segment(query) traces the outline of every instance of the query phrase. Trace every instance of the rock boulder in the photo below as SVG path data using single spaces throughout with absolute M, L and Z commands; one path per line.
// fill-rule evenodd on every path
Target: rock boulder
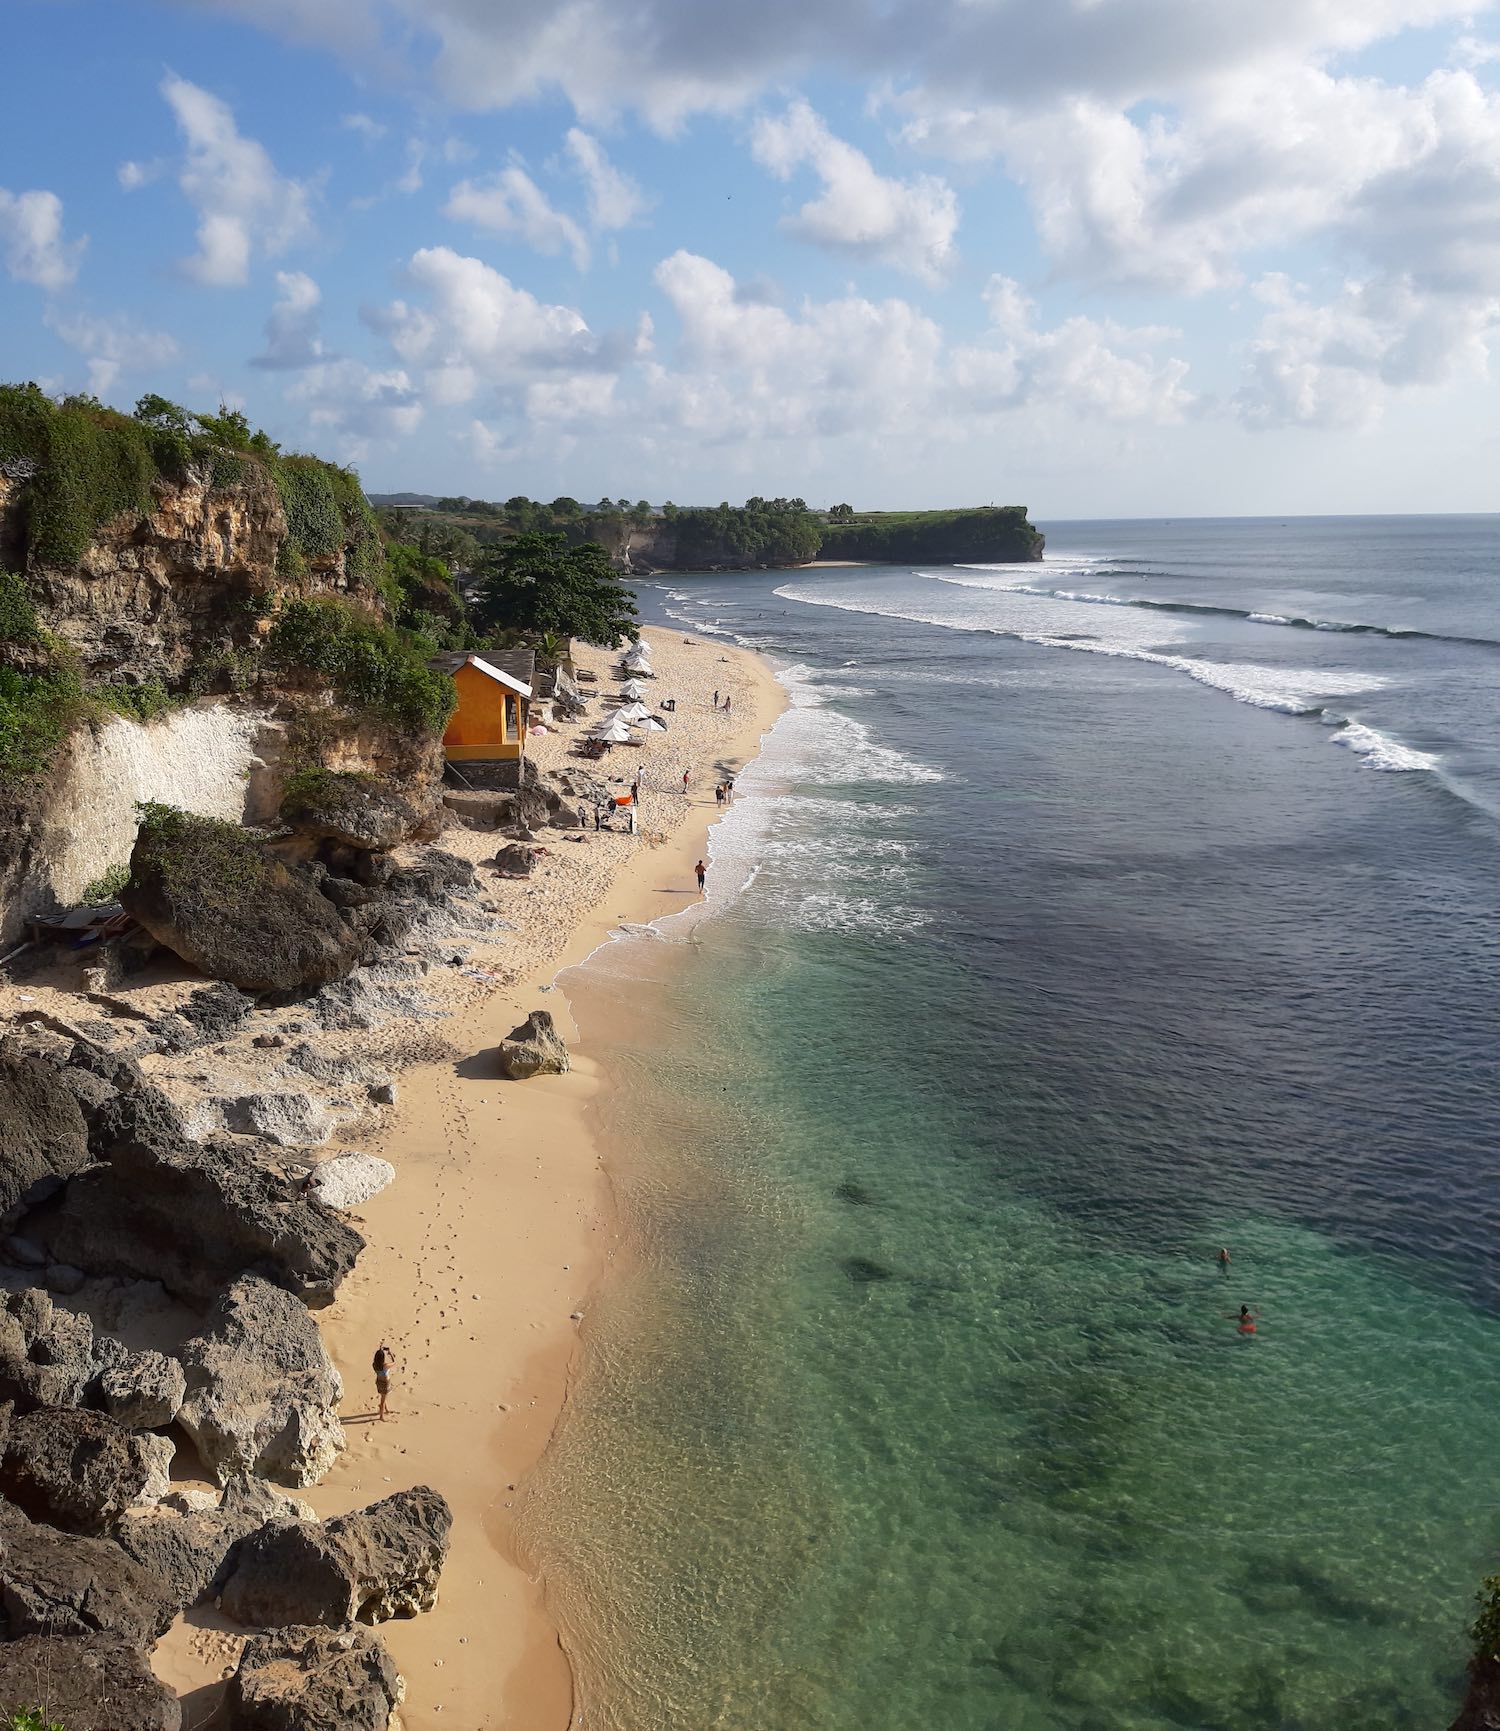
M 0 1048 L 0 1217 L 11 1214 L 56 1188 L 66 1178 L 90 1163 L 87 1125 L 78 1101 L 63 1080 L 57 1067 L 36 1057 L 12 1055 Z
M 117 1422 L 129 1429 L 153 1429 L 166 1426 L 175 1419 L 185 1397 L 186 1381 L 182 1366 L 174 1359 L 154 1350 L 128 1353 L 101 1374 L 99 1386 L 104 1408 Z
M 125 1640 L 98 1636 L 83 1639 L 36 1635 L 0 1644 L 0 1720 L 9 1725 L 11 1715 L 45 1704 L 46 1719 L 74 1731 L 181 1731 L 182 1706 L 170 1690 L 156 1679 L 144 1654 Z
M 364 940 L 319 891 L 312 876 L 282 862 L 259 838 L 233 824 L 154 806 L 142 822 L 131 857 L 131 882 L 121 896 L 122 904 L 159 943 L 205 974 L 252 992 L 287 992 L 316 987 L 346 975 L 357 960 Z
M 538 1010 L 533 1012 L 497 1046 L 497 1061 L 500 1074 L 507 1079 L 520 1080 L 543 1074 L 565 1073 L 570 1067 L 567 1048 L 555 1029 L 550 1011 Z
M 179 1611 L 200 1602 L 218 1586 L 237 1544 L 271 1520 L 283 1523 L 300 1517 L 292 1499 L 257 1478 L 241 1475 L 231 1479 L 217 1502 L 182 1515 L 163 1506 L 126 1517 L 112 1535 L 124 1554 L 153 1578 L 170 1604 Z
M 4 1637 L 13 1641 L 28 1635 L 45 1634 L 76 1638 L 102 1634 L 117 1637 L 135 1647 L 149 1647 L 169 1626 L 176 1609 L 157 1581 L 108 1539 L 65 1534 L 46 1524 L 34 1524 L 18 1510 L 0 1502 L 0 1607 L 4 1614 Z
M 165 1437 L 128 1430 L 104 1413 L 68 1408 L 43 1408 L 13 1418 L 0 1465 L 0 1493 L 27 1515 L 71 1533 L 98 1534 L 110 1529 L 131 1507 L 156 1503 L 167 1490 L 174 1445 Z
M 415 1615 L 434 1605 L 452 1523 L 446 1499 L 429 1487 L 420 1486 L 391 1496 L 363 1510 L 318 1523 L 268 1525 L 242 1543 L 220 1602 L 227 1615 L 251 1625 L 313 1624 L 334 1627 L 356 1620 L 372 1622 Z
M 344 1390 L 306 1307 L 280 1288 L 252 1275 L 236 1281 L 208 1314 L 203 1330 L 184 1345 L 181 1354 L 188 1390 L 176 1420 L 195 1445 L 205 1468 L 222 1484 L 237 1473 L 257 1473 L 298 1487 L 318 1482 L 346 1444 L 336 1408 Z
M 225 1693 L 224 1714 L 225 1731 L 386 1731 L 404 1694 L 404 1683 L 379 1638 L 358 1626 L 341 1629 L 280 1627 L 251 1638 L 242 1652 L 239 1666 Z
M 6 1294 L 0 1312 L 0 1399 L 12 1402 L 18 1411 L 29 1412 L 40 1407 L 81 1405 L 98 1370 L 94 1330 L 88 1318 L 53 1306 L 49 1295 L 38 1287 Z
M 408 797 L 405 791 L 382 777 L 366 774 L 313 770 L 291 776 L 280 806 L 280 820 L 296 833 L 362 850 L 383 851 L 396 847 L 430 825 L 430 800 L 420 803 Z
M 248 1270 L 285 1287 L 309 1305 L 328 1304 L 365 1242 L 344 1220 L 313 1198 L 298 1195 L 296 1187 L 246 1148 L 224 1144 L 194 1144 L 170 1139 L 171 1132 L 151 1124 L 125 1128 L 107 1144 L 107 1163 L 77 1176 L 36 1226 L 55 1259 L 92 1271 L 157 1281 L 188 1303 L 208 1303 Z

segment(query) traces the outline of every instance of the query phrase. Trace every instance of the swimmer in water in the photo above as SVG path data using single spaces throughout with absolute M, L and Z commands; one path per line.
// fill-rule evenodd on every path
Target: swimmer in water
M 1244 1335 L 1254 1334 L 1256 1330 L 1256 1322 L 1258 1313 L 1252 1313 L 1246 1305 L 1242 1305 L 1237 1313 L 1224 1313 L 1231 1319 L 1236 1321 L 1238 1332 Z
M 1225 1269 L 1229 1266 L 1231 1259 L 1230 1253 L 1227 1248 L 1220 1248 L 1217 1254 L 1217 1261 L 1221 1268 Z

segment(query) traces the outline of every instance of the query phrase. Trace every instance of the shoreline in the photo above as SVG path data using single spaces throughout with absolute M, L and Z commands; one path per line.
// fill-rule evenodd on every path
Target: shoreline
M 621 1236 L 604 1158 L 591 1130 L 592 1106 L 607 1083 L 584 1049 L 558 977 L 596 951 L 622 923 L 643 925 L 692 904 L 691 868 L 720 812 L 711 792 L 716 770 L 744 768 L 787 701 L 767 662 L 750 650 L 656 626 L 645 630 L 662 660 L 661 689 L 675 694 L 686 717 L 716 683 L 732 693 L 740 713 L 713 738 L 708 761 L 691 761 L 694 791 L 669 825 L 662 820 L 681 793 L 647 786 L 645 827 L 667 833 L 661 848 L 638 842 L 616 862 L 598 896 L 554 948 L 514 982 L 454 1017 L 445 1029 L 464 1056 L 405 1071 L 397 1110 L 384 1134 L 359 1142 L 397 1166 L 398 1181 L 360 1210 L 369 1246 L 322 1321 L 327 1344 L 345 1379 L 349 1447 L 323 1483 L 305 1494 L 320 1516 L 338 1513 L 410 1485 L 431 1481 L 454 1506 L 453 1542 L 437 1607 L 419 1619 L 382 1625 L 382 1633 L 406 1682 L 405 1731 L 452 1726 L 564 1731 L 573 1719 L 573 1678 L 548 1602 L 545 1581 L 514 1530 L 523 1480 L 542 1457 L 563 1415 L 581 1349 L 578 1322 L 610 1273 Z M 517 1087 L 489 1074 L 487 1051 L 533 1008 L 551 1009 L 571 1050 L 573 1069 Z M 389 1425 L 371 1424 L 369 1356 L 383 1335 L 394 1345 L 399 1365 Z M 645 767 L 650 784 L 681 756 L 670 733 L 654 752 L 613 754 L 606 771 Z M 579 660 L 605 668 L 614 658 L 586 650 Z M 495 851 L 492 836 L 470 831 L 487 855 Z

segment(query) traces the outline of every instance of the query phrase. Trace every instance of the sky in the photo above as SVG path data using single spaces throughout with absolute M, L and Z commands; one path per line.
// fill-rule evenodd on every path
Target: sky
M 208 411 L 227 402 L 283 443 L 357 466 L 369 490 L 694 503 L 788 494 L 871 509 L 1021 502 L 1038 518 L 1494 510 L 1500 434 L 1487 354 L 1500 318 L 1500 5 L 1436 0 L 640 0 L 7 0 L 7 99 L 0 111 L 0 375 L 129 407 L 148 390 Z

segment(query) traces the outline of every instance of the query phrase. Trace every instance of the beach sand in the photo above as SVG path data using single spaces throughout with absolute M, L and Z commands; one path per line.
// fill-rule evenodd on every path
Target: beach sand
M 586 1051 L 573 1049 L 571 1073 L 517 1084 L 495 1079 L 490 1049 L 533 1009 L 550 1009 L 571 1046 L 577 1035 L 555 978 L 625 923 L 645 923 L 684 907 L 697 895 L 692 869 L 717 814 L 714 783 L 749 760 L 786 699 L 760 657 L 677 631 L 647 630 L 657 670 L 652 699 L 677 698 L 669 730 L 643 749 L 616 747 L 598 773 L 627 782 L 638 764 L 645 774 L 643 830 L 664 835 L 664 844 L 591 830 L 582 844 L 553 829 L 538 834 L 550 853 L 527 882 L 481 874 L 511 932 L 471 955 L 496 978 L 451 977 L 452 1018 L 429 1023 L 459 1054 L 403 1073 L 396 1106 L 356 1144 L 393 1162 L 398 1178 L 355 1218 L 369 1245 L 319 1324 L 345 1382 L 349 1447 L 323 1484 L 303 1493 L 322 1517 L 362 1506 L 409 1485 L 432 1484 L 450 1500 L 456 1524 L 436 1610 L 380 1629 L 408 1685 L 401 1717 L 406 1731 L 566 1730 L 572 1715 L 571 1677 L 539 1580 L 517 1553 L 511 1522 L 520 1482 L 545 1448 L 564 1404 L 580 1316 L 608 1269 L 618 1243 L 606 1174 L 590 1132 L 590 1104 L 603 1084 Z M 178 1625 L 157 1650 L 156 1671 L 189 1699 L 186 1725 L 205 1721 L 239 1642 L 205 1611 Z M 377 1424 L 370 1358 L 383 1339 L 398 1358 L 389 1422 Z M 527 750 L 542 770 L 566 764 L 578 726 L 534 736 Z M 438 845 L 477 860 L 494 857 L 494 833 L 448 830 Z M 583 649 L 579 664 L 599 671 L 598 691 L 617 690 L 608 653 Z M 731 718 L 710 707 L 714 688 L 733 697 Z

